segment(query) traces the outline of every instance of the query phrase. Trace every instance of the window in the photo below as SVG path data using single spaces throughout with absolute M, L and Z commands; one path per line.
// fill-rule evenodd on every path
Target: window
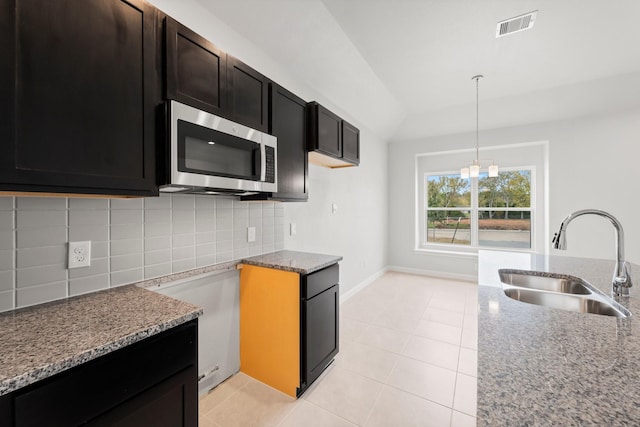
M 462 179 L 459 174 L 424 174 L 425 199 L 423 246 L 436 244 L 472 247 L 489 247 L 530 249 L 532 245 L 532 169 L 515 169 L 513 170 L 501 170 L 498 177 L 492 178 L 483 172 L 477 179 Z

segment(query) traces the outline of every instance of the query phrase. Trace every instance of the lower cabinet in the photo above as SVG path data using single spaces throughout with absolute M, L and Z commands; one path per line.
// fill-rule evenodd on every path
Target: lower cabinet
M 196 427 L 198 422 L 197 359 L 197 319 L 181 325 L 16 391 L 0 398 L 0 425 L 21 427 L 34 426 L 140 426 L 152 425 L 156 427 L 171 426 Z
M 339 294 L 338 290 L 339 266 L 335 264 L 322 270 L 306 275 L 280 270 L 243 264 L 240 276 L 240 371 L 293 397 L 299 397 L 332 361 L 339 350 Z

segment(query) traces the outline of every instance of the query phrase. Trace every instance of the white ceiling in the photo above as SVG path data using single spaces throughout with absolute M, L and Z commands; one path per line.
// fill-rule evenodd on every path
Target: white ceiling
M 401 141 L 436 135 L 475 130 L 475 83 L 470 78 L 477 73 L 485 76 L 480 82 L 480 128 L 485 129 L 607 113 L 640 106 L 640 0 L 202 0 L 198 1 L 254 44 L 363 125 L 392 141 Z M 496 22 L 538 9 L 537 19 L 532 29 L 499 38 L 495 37 Z

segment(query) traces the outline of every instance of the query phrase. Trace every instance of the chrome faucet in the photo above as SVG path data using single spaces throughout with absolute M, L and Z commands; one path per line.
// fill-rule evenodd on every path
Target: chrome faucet
M 555 233 L 552 241 L 554 249 L 566 250 L 566 228 L 572 220 L 580 216 L 590 214 L 601 216 L 609 219 L 616 230 L 616 240 L 617 244 L 616 251 L 616 262 L 613 275 L 612 284 L 612 296 L 629 296 L 629 289 L 632 285 L 631 277 L 629 271 L 629 263 L 624 260 L 624 232 L 621 223 L 613 216 L 605 211 L 594 209 L 586 209 L 574 212 L 569 215 L 563 220 L 557 233 Z

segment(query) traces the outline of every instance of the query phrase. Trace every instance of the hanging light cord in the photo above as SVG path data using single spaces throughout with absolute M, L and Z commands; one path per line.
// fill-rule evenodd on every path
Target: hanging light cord
M 476 162 L 479 163 L 479 88 L 478 90 L 479 84 L 478 85 L 479 79 L 483 77 L 483 75 L 477 75 L 471 78 L 476 81 Z

